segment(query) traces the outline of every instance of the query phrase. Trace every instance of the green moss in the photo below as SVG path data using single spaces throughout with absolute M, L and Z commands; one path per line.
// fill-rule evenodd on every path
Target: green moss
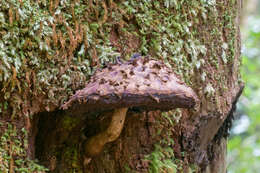
M 76 89 L 81 88 L 96 68 L 101 67 L 108 62 L 114 62 L 116 56 L 123 54 L 127 59 L 135 52 L 140 52 L 144 54 L 149 54 L 158 59 L 162 59 L 188 84 L 192 86 L 202 82 L 194 78 L 195 71 L 201 71 L 209 65 L 204 61 L 206 56 L 211 55 L 208 59 L 211 66 L 217 71 L 221 62 L 228 63 L 234 58 L 234 14 L 230 7 L 232 7 L 232 2 L 226 6 L 220 2 L 199 0 L 185 1 L 176 1 L 172 0 L 158 1 L 123 1 L 117 4 L 103 3 L 91 4 L 91 2 L 77 1 L 64 1 L 56 5 L 47 1 L 36 3 L 29 0 L 23 1 L 14 0 L 2 2 L 1 11 L 3 11 L 1 19 L 2 24 L 0 28 L 2 37 L 1 44 L 0 59 L 2 63 L 0 69 L 2 73 L 0 77 L 5 93 L 5 98 L 9 105 L 14 105 L 13 110 L 17 115 L 25 108 L 29 109 L 30 105 L 23 104 L 17 100 L 9 98 L 16 93 L 26 100 L 34 96 L 46 95 L 41 103 L 48 111 L 64 102 Z M 121 48 L 116 47 L 110 40 L 110 32 L 119 25 L 119 41 Z M 125 42 L 132 36 L 139 38 L 140 46 L 133 49 Z M 227 37 L 228 48 L 220 47 L 222 37 Z M 227 36 L 223 31 L 226 27 L 229 31 Z M 112 12 L 107 11 L 109 7 L 113 7 Z M 211 36 L 206 35 L 209 28 Z M 220 6 L 223 10 L 216 9 Z M 209 22 L 210 27 L 205 27 Z
M 149 170 L 150 173 L 167 172 L 171 172 L 175 173 L 182 170 L 182 166 L 180 163 L 181 161 L 175 158 L 174 155 L 173 149 L 169 147 L 163 148 L 159 145 L 155 145 L 155 150 L 150 154 L 146 156 L 146 159 L 150 161 L 150 165 Z
M 77 125 L 78 125 L 78 124 L 81 120 L 79 118 L 75 118 L 75 117 L 69 115 L 65 115 L 62 120 L 61 125 L 62 128 L 66 129 L 66 131 L 70 131 L 72 129 Z
M 38 172 L 44 172 L 49 170 L 40 165 L 35 161 L 33 161 L 27 158 L 28 143 L 27 139 L 28 135 L 25 129 L 18 130 L 15 126 L 9 123 L 6 124 L 2 123 L 0 125 L 0 129 L 3 129 L 0 133 L 0 172 L 6 173 L 9 172 L 25 173 Z
M 68 168 L 70 169 L 66 171 L 69 173 L 78 172 L 80 173 L 83 172 L 82 169 L 82 163 L 80 161 L 80 155 L 78 150 L 76 146 L 70 146 L 70 148 L 69 146 L 63 156 L 66 160 L 65 161 L 67 165 L 67 169 Z

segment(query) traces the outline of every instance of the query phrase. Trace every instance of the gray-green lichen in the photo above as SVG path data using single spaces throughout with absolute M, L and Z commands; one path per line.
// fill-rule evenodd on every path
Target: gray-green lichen
M 0 59 L 1 63 L 0 68 L 1 74 L 0 79 L 5 100 L 17 114 L 22 113 L 32 114 L 42 110 L 28 111 L 32 106 L 29 102 L 21 103 L 21 100 L 28 100 L 33 96 L 43 96 L 42 103 L 46 110 L 51 110 L 65 101 L 77 89 L 82 87 L 94 70 L 109 62 L 114 62 L 116 56 L 123 55 L 128 58 L 134 52 L 138 52 L 162 59 L 179 75 L 190 85 L 196 82 L 194 71 L 201 71 L 209 65 L 216 71 L 220 64 L 226 64 L 232 60 L 234 55 L 234 35 L 232 10 L 220 11 L 216 7 L 224 8 L 222 2 L 198 0 L 184 1 L 167 0 L 163 1 L 123 1 L 119 3 L 98 1 L 47 1 L 35 2 L 28 0 L 21 2 L 17 0 L 1 1 L 1 24 Z M 140 47 L 132 50 L 129 44 L 122 45 L 120 49 L 110 39 L 111 31 L 118 26 L 119 37 L 117 42 L 124 43 L 130 36 L 137 37 Z M 212 23 L 211 36 L 206 35 L 209 28 L 204 28 L 207 21 Z M 211 78 L 202 72 L 202 80 Z M 228 35 L 222 32 L 227 29 Z M 218 43 L 223 41 L 222 48 Z M 17 96 L 17 99 L 10 99 Z

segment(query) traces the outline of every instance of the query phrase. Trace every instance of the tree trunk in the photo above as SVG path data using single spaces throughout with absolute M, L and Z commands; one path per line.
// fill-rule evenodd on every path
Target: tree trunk
M 240 0 L 224 0 L 212 1 L 196 0 L 184 1 L 166 0 L 160 1 L 140 0 L 136 1 L 96 0 L 71 0 L 66 1 L 52 0 L 46 1 L 16 0 L 12 1 L 2 0 L 0 4 L 0 72 L 1 92 L 0 99 L 0 137 L 0 172 L 45 172 L 45 168 L 38 165 L 43 165 L 52 172 L 92 172 L 96 173 L 147 172 L 190 172 L 222 173 L 226 172 L 226 141 L 236 103 L 242 91 L 243 87 L 239 74 L 240 54 L 239 14 L 241 6 Z M 85 165 L 84 144 L 89 138 L 105 130 L 109 124 L 112 112 L 108 111 L 76 116 L 73 112 L 60 110 L 60 106 L 77 90 L 82 88 L 96 69 L 105 67 L 107 63 L 115 63 L 119 55 L 124 62 L 136 52 L 164 61 L 179 77 L 183 81 L 195 91 L 199 98 L 194 109 L 178 109 L 167 112 L 153 111 L 141 113 L 131 109 L 127 112 L 125 123 L 122 133 L 116 141 L 106 144 L 102 152 L 97 156 L 91 158 Z

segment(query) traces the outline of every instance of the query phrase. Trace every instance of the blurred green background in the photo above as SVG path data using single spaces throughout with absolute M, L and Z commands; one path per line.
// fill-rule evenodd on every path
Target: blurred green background
M 243 11 L 241 15 L 242 54 L 242 64 L 241 71 L 242 77 L 246 85 L 243 93 L 237 106 L 236 119 L 231 130 L 231 135 L 228 142 L 228 173 L 260 173 L 260 0 L 248 0 L 244 2 L 243 7 Z

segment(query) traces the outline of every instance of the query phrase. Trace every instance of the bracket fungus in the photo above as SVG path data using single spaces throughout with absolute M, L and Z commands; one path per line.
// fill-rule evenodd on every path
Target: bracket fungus
M 62 105 L 62 109 L 68 109 L 72 112 L 79 114 L 103 110 L 109 110 L 114 111 L 109 127 L 104 131 L 88 139 L 84 147 L 86 156 L 91 157 L 98 155 L 102 150 L 104 145 L 109 142 L 116 140 L 122 131 L 125 118 L 128 108 L 138 108 L 145 111 L 154 110 L 160 110 L 165 111 L 177 108 L 191 108 L 195 105 L 196 99 L 196 95 L 191 88 L 187 86 L 177 78 L 173 71 L 162 62 L 148 57 L 140 57 L 124 63 L 116 64 L 109 64 L 106 68 L 96 71 L 94 75 L 89 80 L 84 89 L 79 90 L 71 97 L 69 101 Z

